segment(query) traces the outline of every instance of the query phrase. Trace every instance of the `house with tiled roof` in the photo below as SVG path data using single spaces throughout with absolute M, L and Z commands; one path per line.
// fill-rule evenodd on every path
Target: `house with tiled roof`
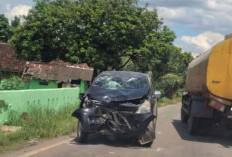
M 43 88 L 58 88 L 75 87 L 80 85 L 85 82 L 89 82 L 92 80 L 93 74 L 94 69 L 88 66 L 86 63 L 82 64 L 71 64 L 67 62 L 64 62 L 60 60 L 56 60 L 58 61 L 53 61 L 45 63 L 41 62 L 26 62 L 22 77 L 24 83 L 25 81 L 27 88 L 28 89 Z
M 0 43 L 0 67 L 2 68 L 2 72 L 6 74 L 13 73 L 18 74 L 22 79 L 25 84 L 27 89 L 50 88 L 58 88 L 72 87 L 78 85 L 82 83 L 91 82 L 93 75 L 93 68 L 89 67 L 86 63 L 80 64 L 72 64 L 59 60 L 49 62 L 45 63 L 39 61 L 35 61 L 31 62 L 25 60 L 17 59 L 15 50 L 10 44 L 6 43 Z

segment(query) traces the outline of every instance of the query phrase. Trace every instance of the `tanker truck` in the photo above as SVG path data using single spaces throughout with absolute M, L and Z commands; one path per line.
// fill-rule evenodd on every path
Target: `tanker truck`
M 213 124 L 232 129 L 232 34 L 225 36 L 225 40 L 217 44 L 206 52 L 201 55 L 195 59 L 189 64 L 187 72 L 186 83 L 186 87 L 182 97 L 181 118 L 182 123 L 188 123 L 188 133 L 194 135 L 199 134 L 206 131 L 207 134 Z

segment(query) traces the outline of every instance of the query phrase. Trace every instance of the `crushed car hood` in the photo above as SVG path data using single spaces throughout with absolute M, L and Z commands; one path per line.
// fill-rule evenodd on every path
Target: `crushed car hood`
M 113 102 L 120 102 L 133 100 L 142 98 L 146 96 L 149 92 L 149 88 L 131 89 L 122 90 L 118 90 L 104 89 L 96 87 L 90 87 L 86 94 L 90 99 L 94 99 L 99 101 L 108 103 Z

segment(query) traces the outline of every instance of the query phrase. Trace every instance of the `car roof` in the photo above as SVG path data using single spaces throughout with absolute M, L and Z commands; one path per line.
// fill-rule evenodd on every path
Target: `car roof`
M 111 76 L 122 75 L 120 76 L 124 75 L 130 77 L 131 76 L 136 77 L 134 76 L 141 77 L 148 77 L 148 74 L 146 74 L 138 72 L 128 71 L 106 71 L 102 72 L 98 75 L 113 75 Z

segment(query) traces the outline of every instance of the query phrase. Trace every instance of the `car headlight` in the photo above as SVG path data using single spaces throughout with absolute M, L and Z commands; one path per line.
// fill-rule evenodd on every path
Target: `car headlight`
M 147 113 L 151 112 L 151 105 L 149 101 L 147 100 L 146 99 L 142 105 L 141 103 L 141 105 L 136 112 L 137 113 L 144 114 L 142 113 Z

